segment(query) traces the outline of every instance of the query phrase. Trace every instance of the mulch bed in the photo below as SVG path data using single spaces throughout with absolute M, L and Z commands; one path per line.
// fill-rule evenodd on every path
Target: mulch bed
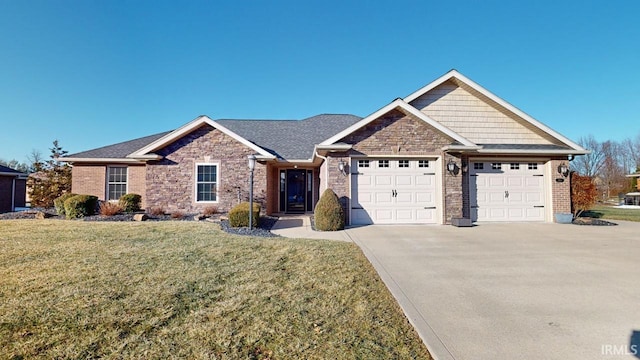
M 571 222 L 576 225 L 582 225 L 601 226 L 615 226 L 619 224 L 595 218 L 585 217 L 580 217 L 576 219 Z
M 260 217 L 259 225 L 255 227 L 250 231 L 248 227 L 234 228 L 230 227 L 228 220 L 220 219 L 220 214 L 214 218 L 210 218 L 206 220 L 219 223 L 223 231 L 229 233 L 238 235 L 264 237 L 278 237 L 280 236 L 269 232 L 274 225 L 279 217 L 265 216 Z M 0 214 L 0 220 L 35 219 L 38 213 L 44 213 L 48 219 L 65 220 L 65 216 L 59 216 L 54 209 L 34 209 L 26 211 L 5 213 Z M 133 221 L 134 214 L 122 214 L 112 216 L 94 215 L 75 220 L 76 221 L 109 221 L 122 222 Z M 195 214 L 188 214 L 179 218 L 175 218 L 168 214 L 162 215 L 151 215 L 147 214 L 148 218 L 146 221 L 196 221 Z

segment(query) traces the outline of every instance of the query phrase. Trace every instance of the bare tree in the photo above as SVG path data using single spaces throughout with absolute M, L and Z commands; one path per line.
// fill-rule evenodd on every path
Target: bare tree
M 582 175 L 590 177 L 596 177 L 602 169 L 604 165 L 605 155 L 603 151 L 603 145 L 595 139 L 593 135 L 589 135 L 586 137 L 581 137 L 578 142 L 583 148 L 591 151 L 591 153 L 577 157 L 572 164 L 575 171 Z
M 634 138 L 628 138 L 624 140 L 621 144 L 621 150 L 624 155 L 624 162 L 623 164 L 628 172 L 633 172 L 640 169 L 640 133 Z

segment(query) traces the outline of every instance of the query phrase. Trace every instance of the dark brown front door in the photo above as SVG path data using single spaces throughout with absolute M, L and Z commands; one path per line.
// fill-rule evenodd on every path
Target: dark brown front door
M 306 197 L 307 193 L 306 188 L 306 170 L 290 169 L 286 173 L 287 178 L 286 195 L 286 212 L 293 213 L 304 213 L 306 206 Z

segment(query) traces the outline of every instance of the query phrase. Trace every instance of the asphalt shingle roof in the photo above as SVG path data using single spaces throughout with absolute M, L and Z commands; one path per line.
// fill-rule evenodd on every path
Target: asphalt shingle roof
M 14 169 L 1 165 L 0 166 L 0 173 L 9 173 L 19 175 L 23 174 L 23 173 Z
M 359 116 L 344 114 L 323 114 L 300 120 L 236 120 L 226 119 L 214 120 L 219 124 L 268 151 L 279 158 L 293 160 L 312 159 L 314 146 L 318 144 L 361 120 Z
M 323 114 L 300 120 L 238 120 L 228 119 L 214 120 L 216 122 L 244 138 L 263 148 L 279 158 L 288 159 L 309 159 L 313 157 L 314 146 L 361 120 L 359 116 L 343 114 Z M 170 132 L 164 132 L 157 134 L 65 156 L 71 158 L 124 158 L 128 155 L 142 148 Z
M 167 134 L 171 132 L 171 131 L 161 133 L 152 135 L 123 142 L 98 148 L 65 156 L 71 158 L 124 158 L 128 155 L 140 149 Z

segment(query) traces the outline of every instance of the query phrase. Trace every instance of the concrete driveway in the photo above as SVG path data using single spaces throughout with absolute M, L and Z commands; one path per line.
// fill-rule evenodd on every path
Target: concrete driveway
M 436 359 L 478 360 L 487 359 L 640 359 L 640 223 L 619 222 L 615 227 L 582 226 L 540 223 L 530 224 L 483 224 L 470 228 L 457 228 L 449 226 L 370 226 L 350 229 L 346 232 L 363 250 L 403 308 Z

